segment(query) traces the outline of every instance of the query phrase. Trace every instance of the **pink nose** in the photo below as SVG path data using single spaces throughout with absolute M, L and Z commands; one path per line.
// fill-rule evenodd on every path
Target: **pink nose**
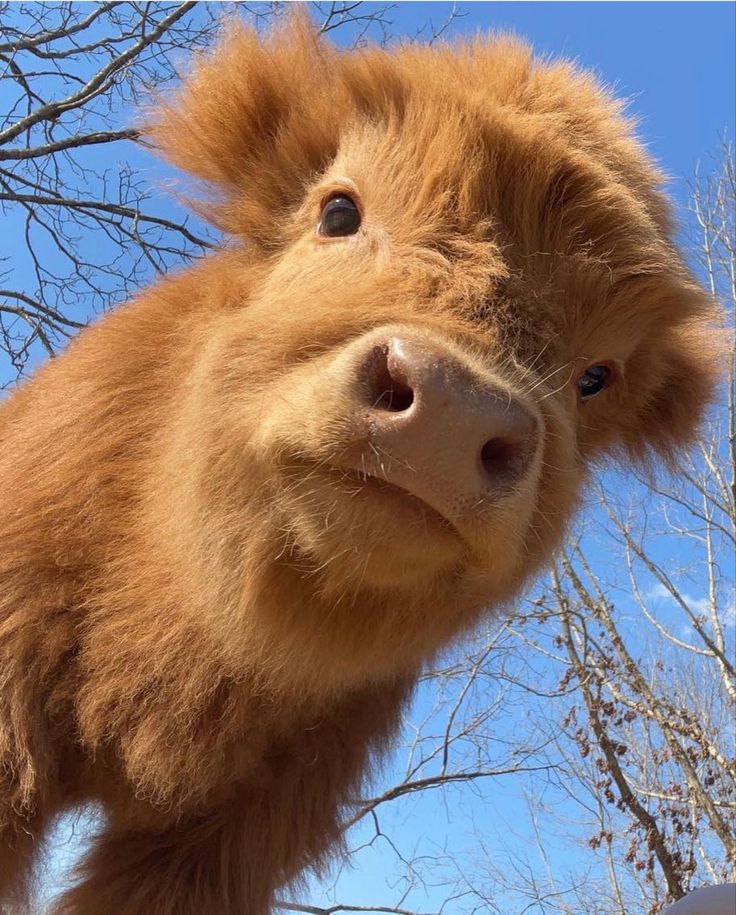
M 413 338 L 407 333 L 388 337 L 385 341 L 372 342 L 361 364 L 359 384 L 363 401 L 359 408 L 368 428 L 369 453 L 363 461 L 371 473 L 417 496 L 452 521 L 458 521 L 501 497 L 521 482 L 538 447 L 538 421 L 529 408 L 491 376 L 481 375 L 461 357 L 438 343 Z

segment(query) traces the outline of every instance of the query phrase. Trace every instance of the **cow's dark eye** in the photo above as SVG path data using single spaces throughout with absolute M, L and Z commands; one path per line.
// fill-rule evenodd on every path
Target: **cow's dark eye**
M 590 399 L 597 395 L 609 385 L 613 379 L 613 372 L 610 366 L 603 364 L 598 364 L 589 367 L 583 373 L 578 380 L 578 387 L 581 399 L 585 401 Z
M 326 202 L 322 210 L 319 226 L 319 234 L 329 237 L 349 236 L 356 233 L 360 227 L 361 219 L 360 211 L 353 200 L 346 196 L 335 196 Z

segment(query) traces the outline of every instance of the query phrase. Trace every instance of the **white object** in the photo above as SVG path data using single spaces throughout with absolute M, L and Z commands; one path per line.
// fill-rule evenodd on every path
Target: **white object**
M 686 896 L 664 910 L 663 915 L 736 915 L 736 884 L 728 884 L 724 885 L 705 887 L 696 890 Z

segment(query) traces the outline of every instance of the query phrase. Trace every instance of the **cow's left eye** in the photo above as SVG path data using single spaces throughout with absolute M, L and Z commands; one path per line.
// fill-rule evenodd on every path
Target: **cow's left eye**
M 608 387 L 613 379 L 613 372 L 610 366 L 605 364 L 599 364 L 588 367 L 578 379 L 578 389 L 582 400 L 586 401 L 592 398 Z
M 356 233 L 360 227 L 361 221 L 360 211 L 354 201 L 349 196 L 335 196 L 326 202 L 322 210 L 319 226 L 320 234 L 330 237 L 348 236 Z

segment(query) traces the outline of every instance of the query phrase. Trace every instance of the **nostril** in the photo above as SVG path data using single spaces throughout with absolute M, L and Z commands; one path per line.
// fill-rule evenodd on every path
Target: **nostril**
M 525 460 L 526 449 L 523 444 L 499 437 L 495 437 L 488 440 L 481 449 L 480 456 L 481 463 L 486 474 L 496 482 L 500 477 L 516 476 L 523 468 Z
M 393 412 L 402 412 L 408 410 L 414 402 L 414 393 L 400 364 L 394 359 L 389 362 L 389 345 L 382 345 L 374 348 L 372 355 L 370 369 L 371 399 L 373 408 Z

